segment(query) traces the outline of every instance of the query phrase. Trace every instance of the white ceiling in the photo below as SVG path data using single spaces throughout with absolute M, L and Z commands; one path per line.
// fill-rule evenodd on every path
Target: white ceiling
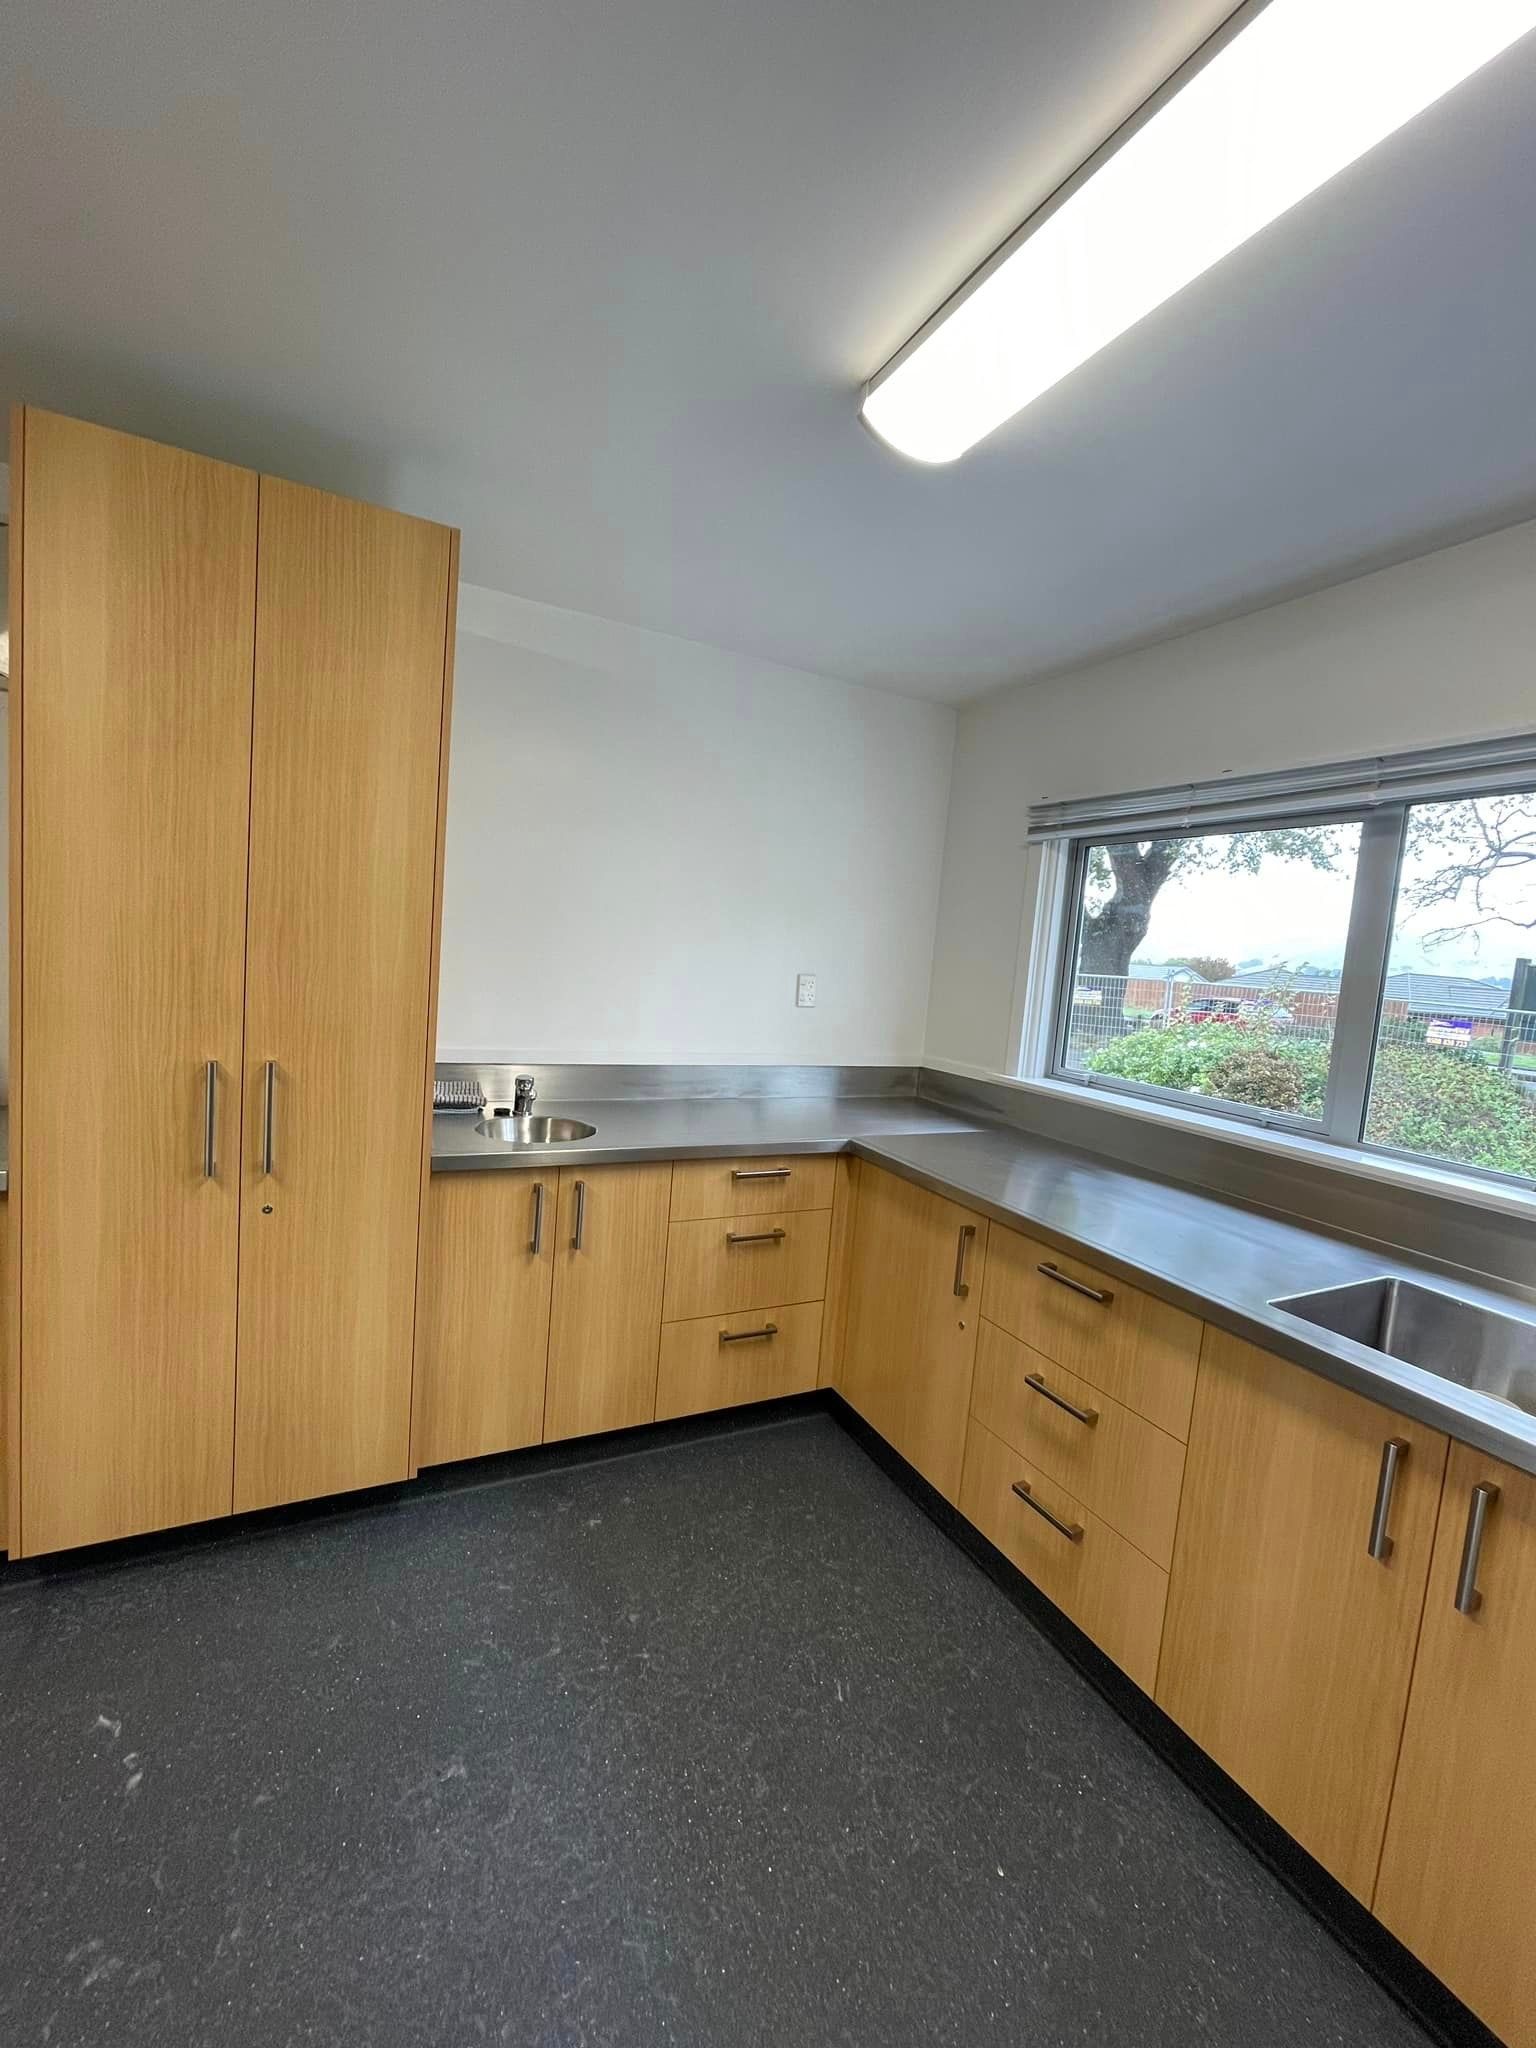
M 330 0 L 7 0 L 0 70 L 0 389 L 459 523 L 467 579 L 853 680 L 957 699 L 1536 512 L 1536 36 L 1121 340 L 954 468 L 908 467 L 856 423 L 857 386 L 934 306 L 1229 10 L 1221 0 Z

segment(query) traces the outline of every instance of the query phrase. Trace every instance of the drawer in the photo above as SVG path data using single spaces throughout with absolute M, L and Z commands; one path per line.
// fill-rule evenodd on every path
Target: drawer
M 1077 1500 L 974 1419 L 970 1426 L 960 1506 L 966 1517 L 1136 1683 L 1150 1694 L 1155 1685 L 1169 1575 Z M 1015 1485 L 1025 1485 L 1036 1504 L 1078 1533 L 1067 1536 L 1014 1492 Z
M 1067 1491 L 1165 1570 L 1170 1569 L 1185 1460 L 1184 1443 L 983 1319 L 980 1330 L 972 1409 L 976 1420 Z
M 1202 1330 L 1201 1320 L 1081 1261 L 1015 1232 L 993 1225 L 981 1314 L 1036 1351 L 1181 1440 L 1187 1441 Z
M 685 1160 L 674 1163 L 671 1215 L 673 1221 L 771 1215 L 827 1208 L 832 1205 L 836 1165 L 836 1155 L 810 1156 L 780 1155 L 760 1158 Z
M 799 1213 L 779 1213 L 673 1223 L 670 1227 L 663 1314 L 666 1323 L 780 1304 L 819 1300 L 824 1296 L 830 1236 L 830 1210 Z
M 664 1325 L 661 1335 L 656 1414 L 659 1420 L 811 1391 L 817 1384 L 823 1304 L 811 1302 L 769 1309 L 709 1317 Z

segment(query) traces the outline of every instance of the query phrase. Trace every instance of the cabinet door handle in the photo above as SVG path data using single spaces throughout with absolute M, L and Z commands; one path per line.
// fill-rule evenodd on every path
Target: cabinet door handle
M 269 1177 L 275 1172 L 275 1100 L 278 1067 L 276 1061 L 268 1060 L 265 1064 L 263 1126 L 262 1171 L 264 1176 Z
M 733 1169 L 731 1174 L 732 1180 L 743 1181 L 787 1178 L 791 1176 L 792 1169 L 785 1167 L 760 1169 Z
M 778 1243 L 784 1240 L 786 1233 L 782 1226 L 767 1231 L 755 1233 L 726 1233 L 725 1241 L 728 1246 L 746 1245 L 762 1243 Z
M 1114 1297 L 1111 1291 L 1097 1289 L 1063 1272 L 1052 1261 L 1037 1264 L 1036 1272 L 1086 1298 L 1103 1305 L 1109 1304 Z
M 976 1226 L 967 1225 L 959 1227 L 953 1288 L 954 1296 L 964 1299 L 969 1296 L 970 1289 L 965 1274 L 968 1248 L 976 1233 Z
M 1062 1521 L 1034 1497 L 1028 1483 L 1021 1480 L 1013 1483 L 1012 1492 L 1069 1541 L 1076 1543 L 1082 1540 L 1084 1533 L 1083 1525 Z
M 722 1345 L 761 1340 L 770 1340 L 776 1336 L 778 1332 L 776 1324 L 768 1323 L 760 1328 L 739 1332 L 733 1332 L 721 1329 L 718 1342 Z
M 1393 1554 L 1394 1542 L 1390 1534 L 1390 1519 L 1396 1483 L 1401 1462 L 1409 1454 L 1410 1444 L 1402 1438 L 1390 1438 L 1383 1445 L 1378 1482 L 1368 1541 L 1368 1555 L 1377 1562 L 1387 1563 Z
M 533 1212 L 532 1235 L 529 1247 L 530 1254 L 537 1256 L 541 1253 L 543 1236 L 545 1205 L 545 1188 L 541 1181 L 533 1186 Z
M 1025 1384 L 1088 1428 L 1097 1424 L 1100 1411 L 1093 1408 L 1083 1408 L 1076 1406 L 1049 1386 L 1041 1374 L 1026 1374 Z
M 1483 1606 L 1483 1596 L 1477 1585 L 1483 1542 L 1489 1510 L 1500 1497 L 1499 1485 L 1489 1482 L 1480 1482 L 1472 1488 L 1462 1555 L 1454 1603 L 1457 1612 L 1468 1617 L 1476 1614 Z
M 206 1062 L 205 1079 L 204 1112 L 203 1173 L 206 1179 L 215 1179 L 217 1175 L 216 1141 L 219 1068 L 217 1061 L 210 1060 Z
M 580 1251 L 583 1247 L 586 1208 L 587 1186 L 584 1180 L 579 1180 L 574 1183 L 575 1206 L 574 1225 L 570 1248 L 574 1251 Z

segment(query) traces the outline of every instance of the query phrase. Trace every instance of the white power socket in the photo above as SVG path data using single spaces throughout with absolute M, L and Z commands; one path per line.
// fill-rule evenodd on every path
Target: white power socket
M 813 973 L 802 973 L 797 976 L 796 987 L 796 1006 L 804 1008 L 815 1007 L 817 998 L 817 976 Z

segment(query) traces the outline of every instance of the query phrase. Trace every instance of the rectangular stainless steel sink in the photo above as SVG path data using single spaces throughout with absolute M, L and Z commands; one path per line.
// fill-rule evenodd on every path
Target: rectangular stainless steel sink
M 1270 1305 L 1384 1354 L 1536 1414 L 1536 1323 L 1488 1310 L 1456 1296 L 1398 1278 L 1382 1277 L 1272 1300 Z

